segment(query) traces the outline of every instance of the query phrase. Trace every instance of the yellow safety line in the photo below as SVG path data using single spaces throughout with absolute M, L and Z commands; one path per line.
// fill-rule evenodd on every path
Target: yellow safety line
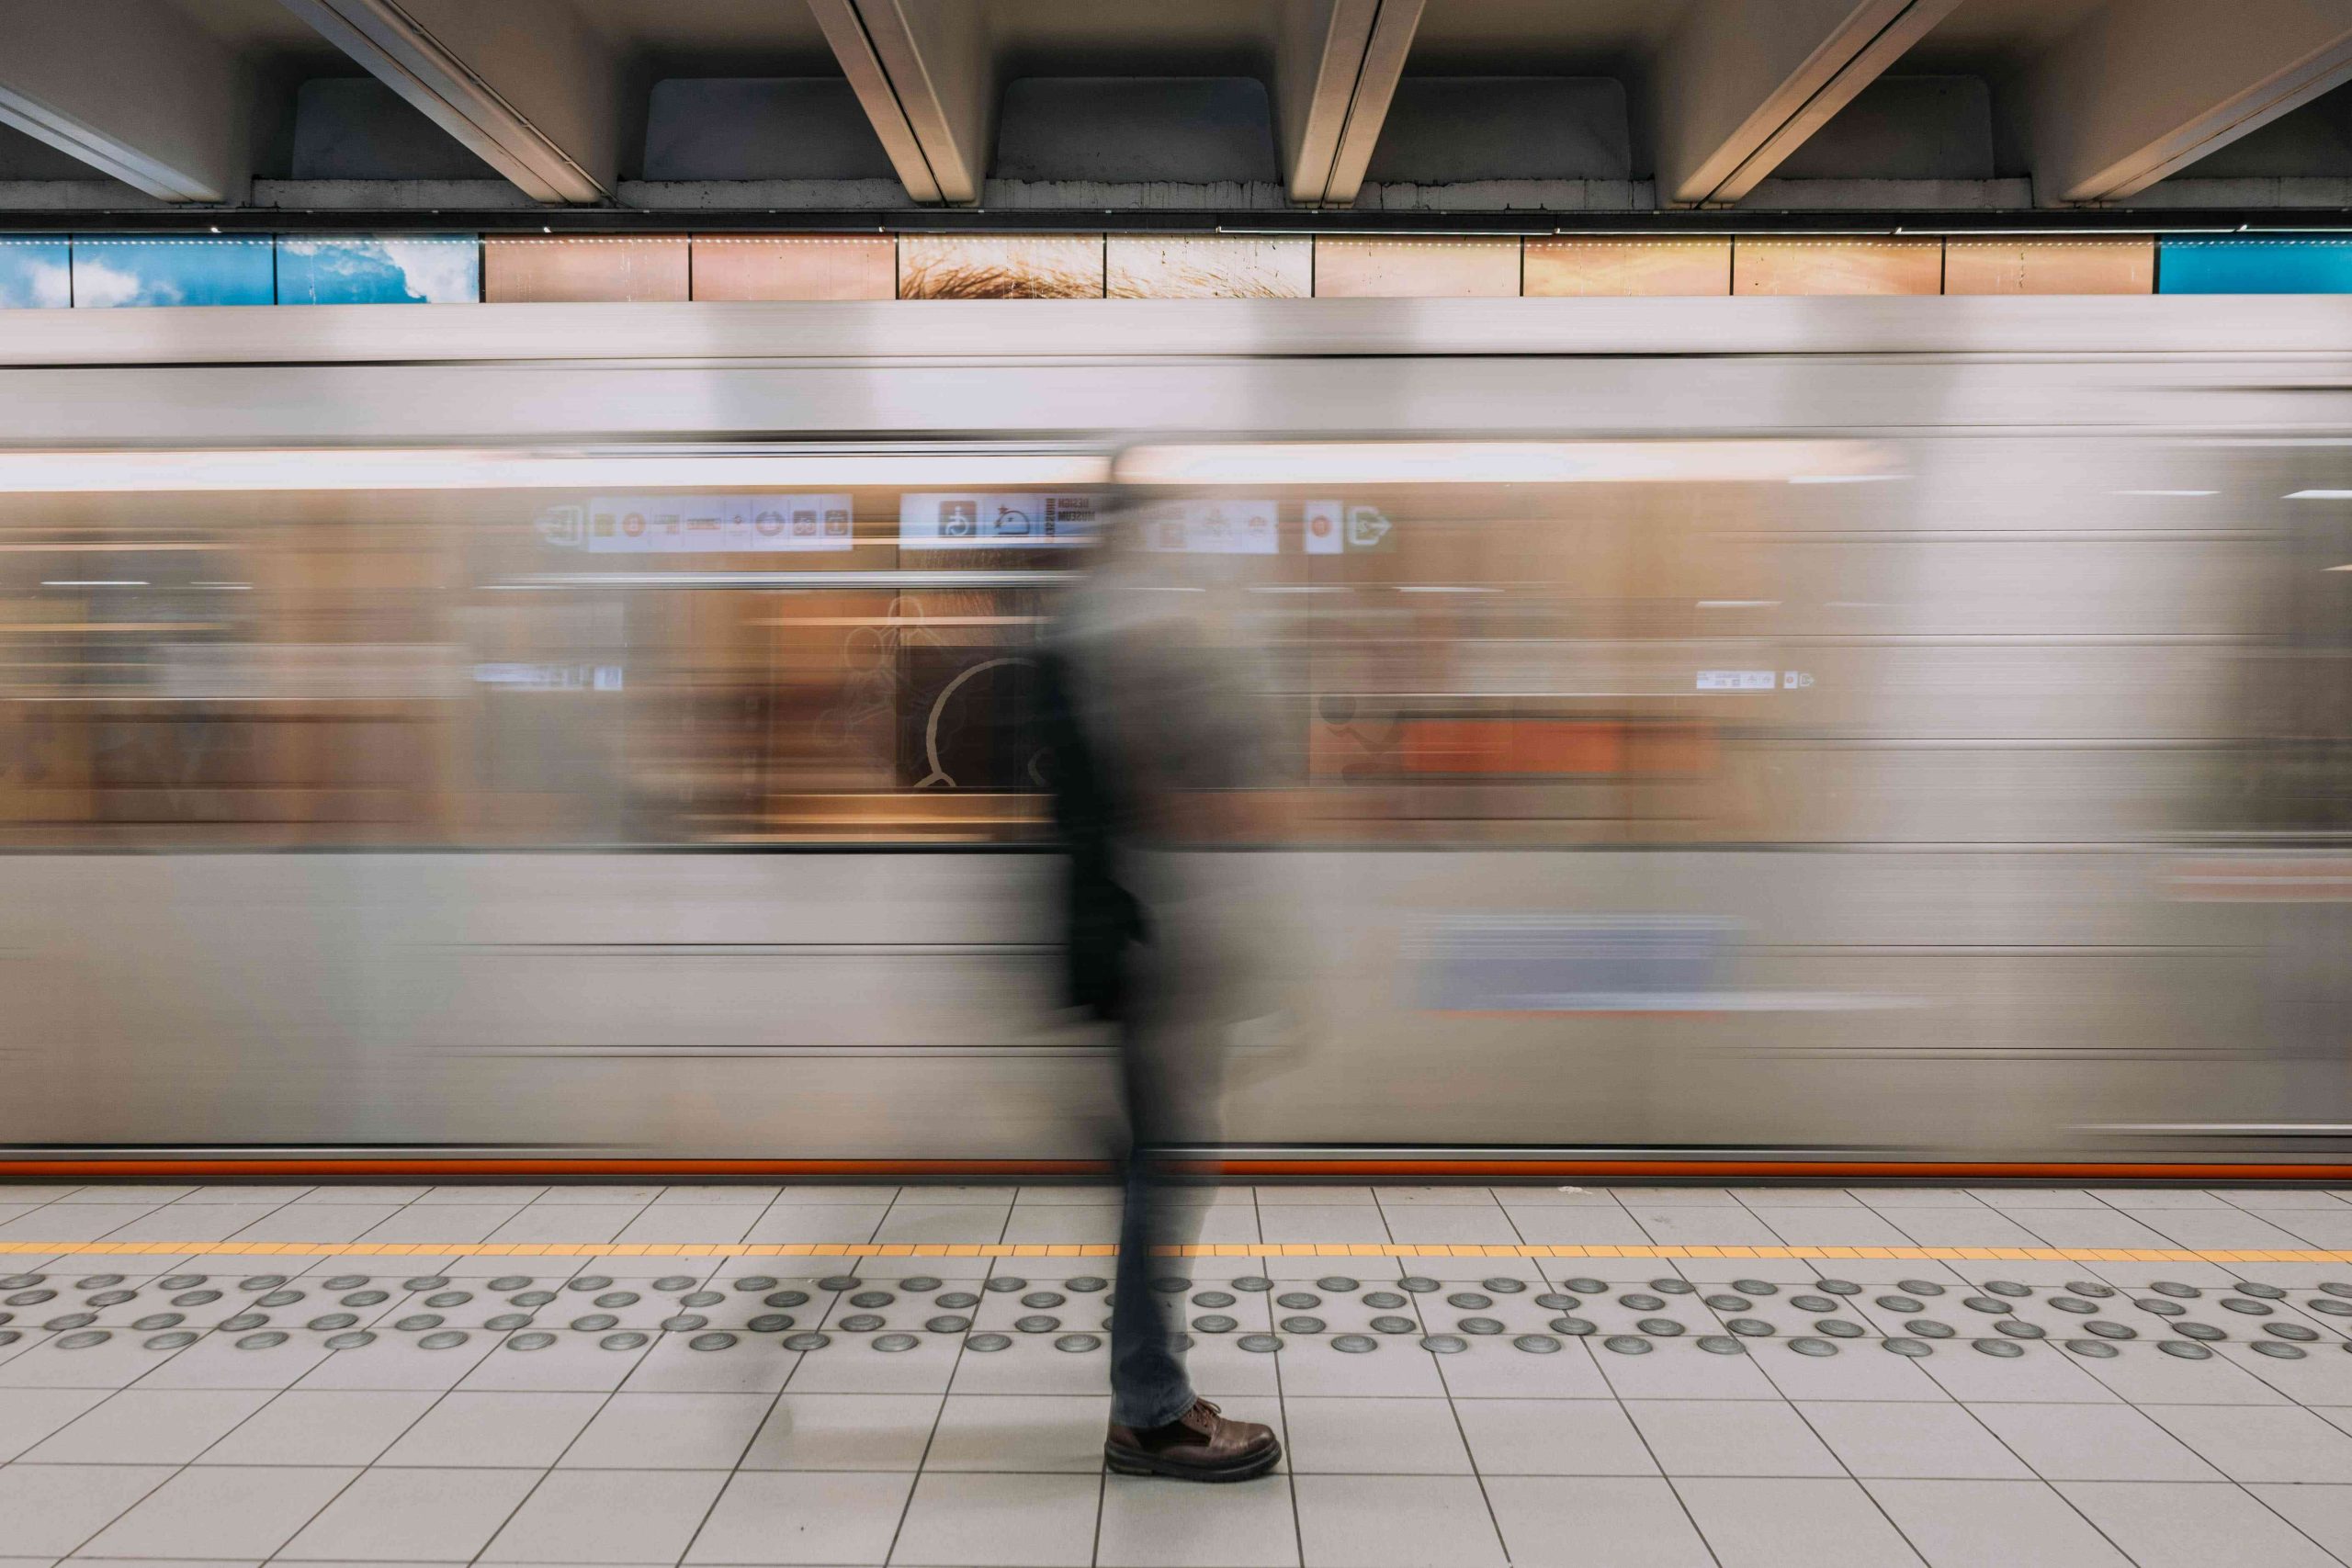
M 1157 1248 L 1161 1255 L 1202 1258 L 1333 1258 L 1363 1257 L 1543 1259 L 1594 1258 L 2125 1262 L 2201 1263 L 2352 1263 L 2352 1251 L 2092 1248 L 1638 1245 L 1461 1245 L 1387 1243 L 1231 1243 Z M 0 1241 L 0 1256 L 69 1254 L 78 1256 L 469 1256 L 969 1258 L 1109 1258 L 1116 1253 L 1109 1244 L 843 1244 L 496 1243 L 74 1241 Z

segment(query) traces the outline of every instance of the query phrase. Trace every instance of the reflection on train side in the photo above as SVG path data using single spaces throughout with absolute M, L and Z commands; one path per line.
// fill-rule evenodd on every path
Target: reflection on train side
M 2352 592 L 2352 536 L 2321 493 L 2352 477 L 2337 448 L 2054 438 L 1149 447 L 1120 459 L 1117 487 L 1023 483 L 998 448 L 971 457 L 968 490 L 944 450 L 916 487 L 829 458 L 797 484 L 789 454 L 766 453 L 756 482 L 730 481 L 723 457 L 695 488 L 486 488 L 321 470 L 292 488 L 0 493 L 0 841 L 21 846 L 1026 841 L 1046 832 L 1034 766 L 1034 649 L 1105 531 L 1126 530 L 1175 587 L 1216 596 L 1216 624 L 1250 652 L 1278 724 L 1270 773 L 1227 822 L 1240 839 L 1321 844 L 2064 843 L 2345 828 Z

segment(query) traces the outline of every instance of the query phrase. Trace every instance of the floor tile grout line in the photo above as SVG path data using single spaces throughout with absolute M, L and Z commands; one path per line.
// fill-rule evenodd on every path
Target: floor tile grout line
M 940 1393 L 940 1401 L 922 1453 L 918 1456 L 891 1539 L 879 1562 L 887 1563 L 894 1558 L 924 1473 L 940 1428 L 944 1422 L 945 1406 L 951 1396 L 971 1332 L 970 1328 L 958 1335 L 956 1351 Z M 974 1325 L 988 1296 L 988 1280 L 993 1278 L 993 1259 L 981 1282 L 981 1303 L 971 1309 Z M 1098 1498 L 1097 1528 L 1099 1531 L 1100 1503 Z
M 1600 1357 L 1592 1356 L 1588 1345 L 1586 1351 L 1603 1387 L 1609 1391 L 1610 1397 L 1652 1464 L 1658 1477 L 1667 1487 L 1709 1558 L 1721 1568 L 1722 1558 L 1665 1466 L 1659 1459 L 1648 1436 L 1634 1419 L 1624 1397 L 1600 1362 Z

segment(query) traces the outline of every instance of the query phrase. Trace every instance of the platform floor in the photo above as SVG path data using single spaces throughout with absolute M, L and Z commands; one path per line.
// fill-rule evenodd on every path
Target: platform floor
M 1289 1459 L 1263 1481 L 1205 1488 L 1102 1474 L 1107 1192 L 1090 1187 L 130 1187 L 11 1185 L 0 1200 L 0 1568 L 58 1562 L 671 1564 L 1569 1564 L 1747 1568 L 2304 1565 L 2352 1561 L 2352 1190 L 1233 1187 L 1218 1192 L 1196 1255 L 1165 1260 L 1164 1294 L 1192 1323 L 1196 1382 L 1234 1413 L 1280 1427 Z

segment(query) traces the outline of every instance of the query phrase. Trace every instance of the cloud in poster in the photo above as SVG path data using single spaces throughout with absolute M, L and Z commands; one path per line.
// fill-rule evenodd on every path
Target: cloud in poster
M 69 252 L 66 241 L 0 242 L 0 309 L 63 309 L 72 303 Z
M 469 239 L 424 237 L 406 239 L 287 239 L 279 242 L 278 296 L 283 303 L 473 303 L 480 299 L 478 245 Z
M 73 243 L 73 303 L 79 308 L 159 306 L 266 305 L 275 301 L 270 243 L 253 240 L 191 240 L 77 237 Z

